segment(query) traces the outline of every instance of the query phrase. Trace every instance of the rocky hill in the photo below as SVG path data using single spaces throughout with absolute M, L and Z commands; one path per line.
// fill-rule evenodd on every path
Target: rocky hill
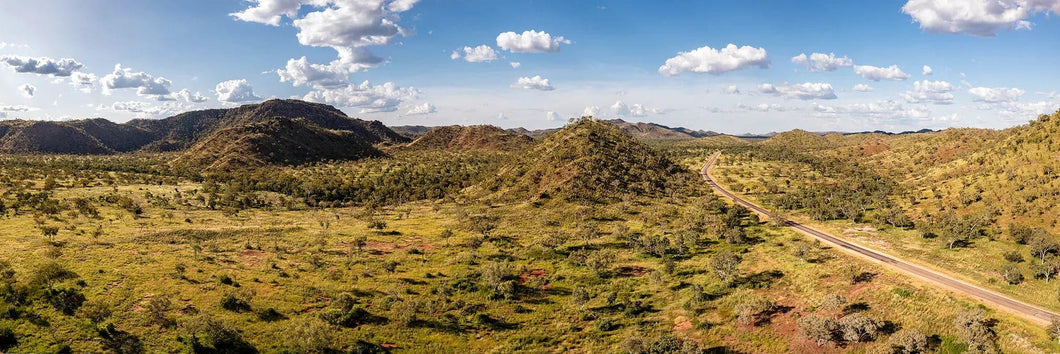
M 440 149 L 457 151 L 478 150 L 500 150 L 507 151 L 524 149 L 532 144 L 533 140 L 529 136 L 515 134 L 494 126 L 484 125 L 476 126 L 451 126 L 436 128 L 424 134 L 408 145 L 408 149 Z
M 620 127 L 612 123 L 587 118 L 583 118 L 546 137 L 531 150 L 524 159 L 502 170 L 496 183 L 488 187 L 514 199 L 532 199 L 563 198 L 567 200 L 589 202 L 607 202 L 634 195 L 643 196 L 654 195 L 677 188 L 694 177 L 692 173 L 674 163 L 637 139 L 624 132 Z
M 173 166 L 184 168 L 198 168 L 216 171 L 259 167 L 269 165 L 297 165 L 328 160 L 351 160 L 384 155 L 355 132 L 340 130 L 324 129 L 305 119 L 274 118 L 269 120 L 246 124 L 220 130 L 202 139 L 172 162 Z
M 393 144 L 408 143 L 410 139 L 399 134 L 377 121 L 367 121 L 351 118 L 332 106 L 295 100 L 270 100 L 259 104 L 251 104 L 229 109 L 213 109 L 187 112 L 163 119 L 153 120 L 139 119 L 123 124 L 118 124 L 102 119 L 94 119 L 63 122 L 41 122 L 13 121 L 0 123 L 5 134 L 0 144 L 0 152 L 25 153 L 104 154 L 118 152 L 146 151 L 155 152 L 184 150 L 217 131 L 250 124 L 268 122 L 278 118 L 303 119 L 307 123 L 324 129 L 342 131 L 369 144 Z

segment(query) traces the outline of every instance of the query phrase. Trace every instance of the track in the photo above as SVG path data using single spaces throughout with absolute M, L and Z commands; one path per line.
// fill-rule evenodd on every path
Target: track
M 785 225 L 794 229 L 801 233 L 831 244 L 846 252 L 880 263 L 906 274 L 911 275 L 936 286 L 977 299 L 1037 323 L 1048 324 L 1054 318 L 1060 318 L 1059 314 L 1023 302 L 955 278 L 949 275 L 932 270 L 857 244 L 852 243 L 793 221 L 785 221 Z M 766 217 L 771 214 L 768 210 L 739 197 L 720 186 L 709 176 L 709 171 L 721 154 L 717 152 L 708 162 L 701 173 L 706 182 L 716 191 L 736 203 Z

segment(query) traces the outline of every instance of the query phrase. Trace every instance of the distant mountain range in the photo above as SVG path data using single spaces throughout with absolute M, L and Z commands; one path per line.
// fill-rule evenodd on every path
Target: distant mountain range
M 637 138 L 645 140 L 665 140 L 688 139 L 715 136 L 724 134 L 711 131 L 695 130 L 681 127 L 673 128 L 655 123 L 633 122 L 629 122 L 619 119 L 605 120 L 604 121 L 615 125 L 628 134 Z M 417 137 L 439 127 L 418 126 L 396 126 L 391 128 L 397 132 L 408 137 L 413 138 Z M 523 128 L 513 128 L 508 130 L 509 132 L 538 139 L 560 130 L 562 128 L 557 128 L 534 130 L 530 130 Z

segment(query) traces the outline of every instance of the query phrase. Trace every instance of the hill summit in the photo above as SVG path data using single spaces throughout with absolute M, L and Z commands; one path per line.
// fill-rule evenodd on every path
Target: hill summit
M 693 177 L 691 173 L 658 153 L 614 124 L 590 118 L 581 118 L 545 138 L 531 150 L 521 162 L 508 167 L 500 172 L 498 182 L 492 187 L 510 197 L 535 199 L 560 198 L 573 201 L 608 202 L 632 195 L 655 195 L 682 184 Z
M 488 125 L 478 125 L 476 126 L 447 126 L 434 129 L 424 134 L 407 146 L 411 149 L 440 149 L 461 151 L 466 150 L 498 150 L 507 151 L 527 148 L 534 141 L 530 137 L 513 133 L 497 127 Z

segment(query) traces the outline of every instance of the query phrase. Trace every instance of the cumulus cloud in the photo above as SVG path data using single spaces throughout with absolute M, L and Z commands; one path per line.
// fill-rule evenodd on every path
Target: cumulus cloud
M 908 103 L 913 103 L 952 104 L 954 99 L 953 88 L 949 82 L 943 81 L 932 81 L 925 80 L 914 82 L 914 89 L 901 95 Z
M 116 64 L 113 72 L 100 79 L 105 94 L 110 94 L 110 91 L 116 89 L 137 88 L 137 94 L 141 96 L 156 96 L 169 95 L 172 82 L 164 77 L 155 77 L 144 72 L 134 72 L 127 68 L 123 68 L 120 64 Z
M 829 106 L 813 103 L 812 107 L 816 115 L 832 117 L 842 116 L 877 118 L 904 118 L 921 119 L 929 117 L 931 112 L 925 109 L 913 107 L 907 108 L 900 104 L 892 100 L 886 100 L 873 103 L 863 103 L 834 106 Z
M 406 115 L 427 115 L 432 113 L 436 113 L 436 108 L 432 103 L 425 103 L 418 105 L 413 106 L 409 111 L 407 111 Z
M 966 34 L 983 37 L 994 37 L 1000 30 L 1025 29 L 1030 29 L 1033 24 L 1025 19 L 1042 12 L 1060 13 L 1060 2 L 1053 0 L 966 0 L 962 1 L 940 0 L 910 0 L 902 7 L 902 11 L 911 16 L 914 21 L 919 23 L 921 28 L 927 30 L 938 33 L 957 34 Z
M 621 116 L 643 117 L 649 114 L 662 114 L 666 111 L 656 108 L 649 108 L 639 104 L 634 104 L 628 105 L 620 100 L 610 107 L 612 113 Z
M 927 76 L 931 75 L 933 74 L 933 70 L 930 66 L 926 65 L 924 65 L 922 69 L 922 75 Z
M 332 71 L 355 72 L 366 70 L 377 66 L 387 61 L 370 52 L 366 47 L 390 44 L 396 37 L 410 35 L 410 31 L 399 25 L 400 14 L 411 9 L 418 1 L 414 0 L 253 0 L 255 5 L 231 15 L 238 20 L 278 26 L 284 17 L 292 19 L 292 25 L 299 30 L 296 36 L 302 45 L 317 47 L 327 47 L 336 50 L 338 58 L 326 66 Z M 298 19 L 300 11 L 305 4 L 313 8 Z
M 593 117 L 597 116 L 598 115 L 600 111 L 600 107 L 598 106 L 587 106 L 583 111 L 582 116 Z
M 560 44 L 569 44 L 572 42 L 561 36 L 555 36 L 543 31 L 530 30 L 525 31 L 520 34 L 513 32 L 504 32 L 499 34 L 496 38 L 496 43 L 499 48 L 515 53 L 552 53 L 560 51 Z
M 731 86 L 727 86 L 724 90 L 725 93 L 730 94 L 739 94 L 741 93 L 739 89 L 734 85 L 729 85 Z
M 192 93 L 189 89 L 183 89 L 175 94 L 176 97 L 182 99 L 186 102 L 193 103 L 200 103 L 205 102 L 209 99 L 204 96 L 199 92 Z
M 673 76 L 683 72 L 718 74 L 754 67 L 768 68 L 770 61 L 764 48 L 756 48 L 749 46 L 738 47 L 731 43 L 719 50 L 706 46 L 687 52 L 681 52 L 676 56 L 667 60 L 657 71 L 666 76 Z
M 546 113 L 546 119 L 549 121 L 555 121 L 560 120 L 560 115 L 553 111 L 549 111 L 547 112 Z
M 547 91 L 555 90 L 548 79 L 543 78 L 538 75 L 536 75 L 532 77 L 522 77 L 518 78 L 516 82 L 511 85 L 512 88 L 532 89 L 536 90 Z
M 997 88 L 976 87 L 968 89 L 968 92 L 974 96 L 973 100 L 978 102 L 993 103 L 1001 103 L 1017 101 L 1025 92 L 1024 90 L 1017 88 Z
M 24 84 L 18 87 L 18 88 L 22 95 L 28 98 L 32 98 L 35 94 L 36 90 L 36 87 L 32 85 L 28 84 Z
M 308 62 L 307 58 L 304 56 L 299 59 L 289 59 L 284 69 L 276 70 L 281 82 L 291 82 L 294 87 L 305 85 L 315 88 L 328 88 L 343 87 L 349 84 L 348 77 L 349 74 L 343 66 L 313 64 Z
M 217 100 L 221 102 L 230 103 L 237 103 L 255 101 L 261 100 L 261 98 L 254 94 L 252 86 L 244 79 L 237 80 L 230 80 L 221 82 L 217 84 L 214 91 L 217 95 Z
M 825 54 L 821 53 L 813 53 L 808 56 L 804 53 L 795 56 L 791 60 L 793 64 L 804 66 L 809 72 L 835 71 L 841 67 L 848 67 L 853 65 L 853 61 L 849 58 L 845 56 L 841 57 L 836 57 L 834 53 Z
M 904 80 L 910 77 L 908 74 L 903 71 L 896 65 L 892 65 L 888 67 L 882 67 L 854 65 L 853 67 L 856 74 L 873 81 L 890 80 L 896 80 L 894 81 Z
M 0 49 L 13 48 L 29 48 L 29 45 L 23 44 L 4 42 L 0 42 Z
M 0 105 L 0 119 L 5 119 L 9 117 L 9 112 L 16 112 L 20 113 L 37 110 L 36 108 L 20 105 Z
M 814 99 L 837 99 L 833 87 L 828 83 L 818 83 L 808 82 L 799 84 L 786 84 L 778 86 L 766 83 L 759 86 L 759 92 L 789 99 L 811 100 Z
M 46 57 L 37 57 L 15 56 L 9 55 L 0 57 L 0 61 L 12 68 L 19 73 L 30 73 L 42 75 L 49 75 L 55 77 L 68 77 L 74 72 L 84 67 L 82 63 L 70 58 L 54 59 Z
M 491 62 L 498 59 L 498 54 L 493 48 L 487 45 L 480 45 L 476 47 L 465 46 L 462 50 L 464 54 L 463 55 L 464 60 L 468 62 Z M 454 51 L 450 58 L 455 60 L 460 58 L 461 56 L 458 51 Z
M 510 62 L 510 66 L 514 69 L 521 67 L 521 63 L 519 62 Z
M 341 107 L 361 108 L 360 113 L 395 112 L 403 101 L 416 98 L 420 92 L 416 89 L 411 87 L 402 89 L 392 82 L 387 82 L 381 85 L 373 85 L 367 80 L 358 85 L 349 85 L 343 88 L 316 90 L 308 93 L 303 99 L 307 101 L 327 103 Z
M 874 90 L 871 86 L 864 84 L 856 84 L 853 88 L 854 91 L 863 92 L 870 92 Z
M 78 72 L 74 72 L 70 77 L 70 85 L 77 87 L 82 91 L 87 93 L 92 91 L 92 87 L 97 80 L 97 75 L 90 73 Z
M 261 23 L 274 26 L 279 26 L 283 16 L 290 18 L 296 17 L 300 8 L 305 1 L 299 0 L 249 0 L 257 4 L 240 12 L 232 13 L 229 15 L 241 21 Z M 316 1 L 323 4 L 326 1 Z

